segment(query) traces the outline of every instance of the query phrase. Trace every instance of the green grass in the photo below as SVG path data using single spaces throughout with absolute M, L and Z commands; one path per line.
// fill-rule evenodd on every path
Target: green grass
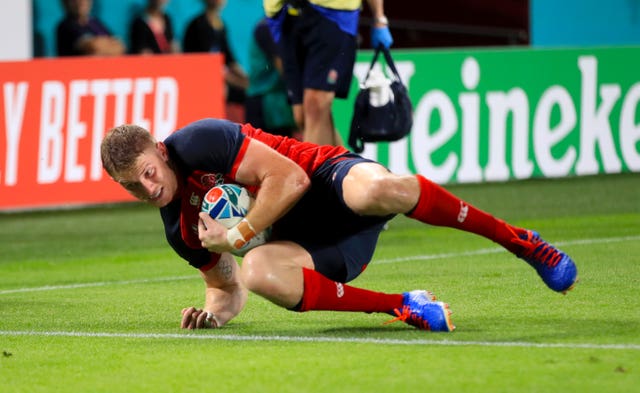
M 136 204 L 66 211 L 0 214 L 0 392 L 373 392 L 398 391 L 507 392 L 636 392 L 640 383 L 640 263 L 640 174 L 621 175 L 449 187 L 468 201 L 515 224 L 539 230 L 545 238 L 560 246 L 578 262 L 581 283 L 566 297 L 548 290 L 530 267 L 483 238 L 445 228 L 429 227 L 403 217 L 396 218 L 382 235 L 373 263 L 352 285 L 390 292 L 427 288 L 451 305 L 456 331 L 449 334 L 421 332 L 400 323 L 382 325 L 387 315 L 321 312 L 292 313 L 252 295 L 244 312 L 221 330 L 190 332 L 179 329 L 180 308 L 203 303 L 203 285 L 197 272 L 175 256 L 166 243 L 156 209 Z

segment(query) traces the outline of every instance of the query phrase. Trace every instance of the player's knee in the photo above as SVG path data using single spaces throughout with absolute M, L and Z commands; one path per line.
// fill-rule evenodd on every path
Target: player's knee
M 263 264 L 259 263 L 259 258 L 255 258 L 250 251 L 243 259 L 240 271 L 240 276 L 243 284 L 250 292 L 259 292 L 264 282 L 266 273 Z
M 392 193 L 389 188 L 393 186 L 393 182 L 387 177 L 377 177 L 369 182 L 367 186 L 366 192 L 362 193 L 357 203 L 353 208 L 354 211 L 359 214 L 386 214 L 389 203 L 389 198 L 392 198 Z
M 411 199 L 410 191 L 398 176 L 381 176 L 373 179 L 368 183 L 366 190 L 352 207 L 352 210 L 358 214 L 365 215 L 384 215 L 398 213 L 402 211 L 403 207 L 408 203 L 405 200 Z

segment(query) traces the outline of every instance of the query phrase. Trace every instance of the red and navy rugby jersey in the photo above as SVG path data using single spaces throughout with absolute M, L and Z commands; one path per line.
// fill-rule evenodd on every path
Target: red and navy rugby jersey
M 267 133 L 248 125 L 242 125 L 219 119 L 203 119 L 190 124 L 175 132 L 164 140 L 172 162 L 176 165 L 177 173 L 182 182 L 180 197 L 159 210 L 165 227 L 165 234 L 169 243 L 178 254 L 196 268 L 207 270 L 216 264 L 219 259 L 219 255 L 202 248 L 197 233 L 198 215 L 203 195 L 213 186 L 225 182 L 238 183 L 234 177 L 247 149 L 250 138 L 259 140 L 295 162 L 311 177 L 315 170 L 328 159 L 347 153 L 345 147 L 321 146 Z M 248 186 L 249 191 L 256 191 L 255 187 Z

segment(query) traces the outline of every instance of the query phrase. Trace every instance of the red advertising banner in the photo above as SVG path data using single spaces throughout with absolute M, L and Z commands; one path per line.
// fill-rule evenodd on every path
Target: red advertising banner
M 131 197 L 109 178 L 102 168 L 100 158 L 100 143 L 107 129 L 126 123 L 137 124 L 149 130 L 158 140 L 162 140 L 174 131 L 192 121 L 206 117 L 224 117 L 224 94 L 222 56 L 212 54 L 182 54 L 155 56 L 127 56 L 115 58 L 90 58 L 44 59 L 25 62 L 0 62 L 0 210 L 18 210 L 36 208 L 130 201 Z

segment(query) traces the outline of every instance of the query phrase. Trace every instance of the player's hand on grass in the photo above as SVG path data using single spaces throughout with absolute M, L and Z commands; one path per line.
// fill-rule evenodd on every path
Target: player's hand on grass
M 181 328 L 186 329 L 202 329 L 215 328 L 220 327 L 213 313 L 206 311 L 202 309 L 198 309 L 194 307 L 190 307 L 182 309 L 182 313 Z
M 200 241 L 202 246 L 211 252 L 221 253 L 230 251 L 233 249 L 227 239 L 227 229 L 221 224 L 217 222 L 206 213 L 199 213 L 200 218 L 198 222 L 198 232 Z

